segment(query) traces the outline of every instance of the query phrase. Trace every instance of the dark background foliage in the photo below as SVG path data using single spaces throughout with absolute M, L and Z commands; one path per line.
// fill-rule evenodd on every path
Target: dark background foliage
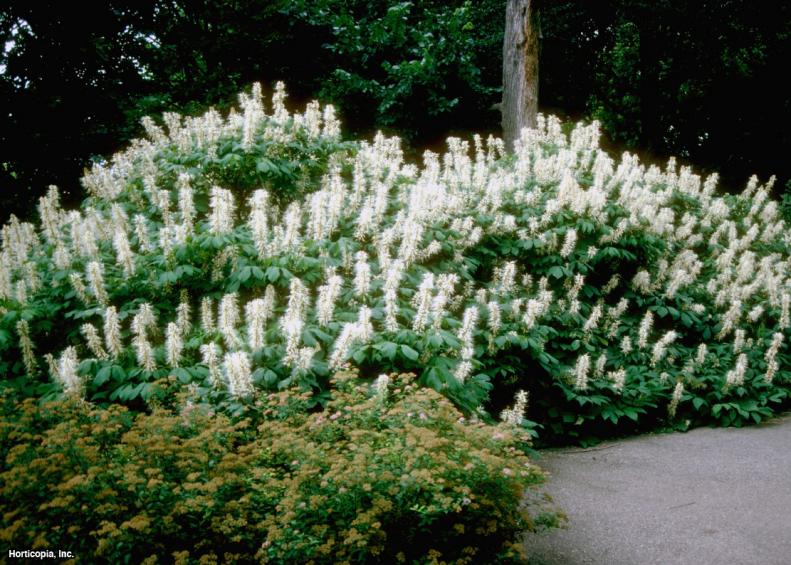
M 195 111 L 206 106 L 228 107 L 234 94 L 251 82 L 286 81 L 293 104 L 318 96 L 339 106 L 347 132 L 365 135 L 379 128 L 402 135 L 413 155 L 425 148 L 440 149 L 447 134 L 498 133 L 499 115 L 491 106 L 499 100 L 505 0 L 453 1 L 297 0 L 150 0 L 146 2 L 88 0 L 79 6 L 50 1 L 14 2 L 0 8 L 0 106 L 0 203 L 3 219 L 13 212 L 27 218 L 50 183 L 59 185 L 73 204 L 81 198 L 79 178 L 84 167 L 115 152 L 140 133 L 139 118 L 166 110 Z M 651 162 L 673 154 L 704 172 L 721 171 L 724 188 L 737 191 L 754 172 L 763 180 L 776 173 L 778 195 L 791 177 L 788 90 L 781 86 L 791 55 L 789 6 L 780 0 L 762 2 L 759 9 L 747 0 L 686 2 L 679 0 L 605 0 L 592 2 L 560 1 L 542 3 L 541 20 L 540 98 L 542 110 L 575 119 L 597 117 L 603 124 L 611 149 L 636 151 Z

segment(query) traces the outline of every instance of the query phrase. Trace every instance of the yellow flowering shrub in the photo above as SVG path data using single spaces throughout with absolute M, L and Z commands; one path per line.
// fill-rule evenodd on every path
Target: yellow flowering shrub
M 527 490 L 541 484 L 544 474 L 529 462 L 523 451 L 527 441 L 518 427 L 506 423 L 495 426 L 465 419 L 449 400 L 433 390 L 416 385 L 413 374 L 395 376 L 373 389 L 350 372 L 335 375 L 336 392 L 323 411 L 310 411 L 311 395 L 290 390 L 259 397 L 241 417 L 233 420 L 183 396 L 173 401 L 174 382 L 160 381 L 149 413 L 134 413 L 116 404 L 103 409 L 72 398 L 40 406 L 31 400 L 20 401 L 5 394 L 0 422 L 0 510 L 0 540 L 5 547 L 69 548 L 83 562 L 209 563 L 230 562 L 294 563 L 478 563 L 520 560 L 519 533 L 557 518 L 553 516 L 532 517 L 523 502 Z

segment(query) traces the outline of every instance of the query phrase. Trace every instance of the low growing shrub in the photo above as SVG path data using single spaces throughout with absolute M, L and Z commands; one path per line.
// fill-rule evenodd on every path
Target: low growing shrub
M 20 403 L 6 390 L 0 422 L 0 505 L 2 546 L 13 548 L 67 548 L 83 563 L 205 563 L 228 562 L 298 563 L 480 563 L 519 560 L 519 534 L 537 524 L 520 501 L 543 480 L 543 473 L 524 456 L 524 432 L 509 423 L 494 427 L 466 419 L 444 396 L 416 384 L 412 374 L 379 379 L 373 389 L 351 373 L 339 372 L 334 379 L 335 394 L 322 412 L 309 412 L 310 394 L 291 390 L 260 396 L 237 422 L 181 394 L 180 409 L 174 399 L 175 382 L 157 382 L 150 401 L 156 405 L 150 414 L 132 412 L 118 404 L 103 409 L 73 398 L 49 403 L 40 408 L 30 399 Z M 557 517 L 542 515 L 540 523 L 549 524 Z

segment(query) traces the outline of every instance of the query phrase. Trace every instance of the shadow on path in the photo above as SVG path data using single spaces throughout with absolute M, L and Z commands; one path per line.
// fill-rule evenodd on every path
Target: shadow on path
M 569 448 L 543 450 L 536 462 L 551 474 L 546 487 L 556 503 L 568 516 L 568 529 L 526 535 L 525 541 L 529 562 L 534 565 L 637 565 L 648 564 L 791 565 L 791 414 L 760 425 L 738 429 L 698 428 L 687 433 L 653 434 L 605 444 L 589 449 Z

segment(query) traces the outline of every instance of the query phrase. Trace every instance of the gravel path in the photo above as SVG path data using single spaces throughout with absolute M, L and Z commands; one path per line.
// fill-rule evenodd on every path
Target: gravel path
M 791 414 L 761 425 L 739 429 L 696 429 L 687 433 L 653 434 L 605 444 L 586 450 L 577 448 L 543 450 L 537 463 L 551 474 L 546 488 L 570 519 L 567 529 L 527 535 L 525 542 L 531 565 L 640 565 L 644 564 L 791 565 Z

